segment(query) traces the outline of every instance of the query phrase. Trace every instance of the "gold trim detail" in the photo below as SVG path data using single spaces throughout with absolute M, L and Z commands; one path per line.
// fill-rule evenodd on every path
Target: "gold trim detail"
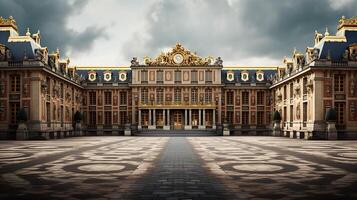
M 344 27 L 357 27 L 357 18 L 354 16 L 350 18 L 347 18 L 344 16 L 343 15 L 339 21 L 338 30 L 339 30 Z
M 165 53 L 163 52 L 155 58 L 153 59 L 147 56 L 144 57 L 144 61 L 146 65 L 153 66 L 173 65 L 190 66 L 204 66 L 212 64 L 213 60 L 213 57 L 209 56 L 205 58 L 199 57 L 196 53 L 192 53 L 192 52 L 186 49 L 179 43 L 177 43 L 170 52 Z M 178 55 L 182 56 L 183 60 L 179 62 L 174 58 Z
M 11 16 L 8 18 L 3 18 L 1 15 L 0 17 L 0 27 L 7 27 L 9 26 L 13 28 L 17 31 L 18 31 L 18 26 L 17 28 L 16 20 Z

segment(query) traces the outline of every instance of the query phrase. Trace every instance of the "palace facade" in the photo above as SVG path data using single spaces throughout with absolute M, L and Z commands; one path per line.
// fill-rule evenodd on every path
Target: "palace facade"
M 21 123 L 26 125 L 27 138 L 56 138 L 72 135 L 112 135 L 144 133 L 148 130 L 202 130 L 233 135 L 273 135 L 273 113 L 280 113 L 282 120 L 279 124 L 279 135 L 295 138 L 316 139 L 327 139 L 327 124 L 324 116 L 329 108 L 335 108 L 337 117 L 336 124 L 338 138 L 357 138 L 357 90 L 356 86 L 357 72 L 357 18 L 341 18 L 336 35 L 315 33 L 315 43 L 303 53 L 294 51 L 291 59 L 285 58 L 282 66 L 270 67 L 236 67 L 224 66 L 221 57 L 201 57 L 185 48 L 178 42 L 169 52 L 163 52 L 154 58 L 145 57 L 142 62 L 133 57 L 130 67 L 69 66 L 70 62 L 68 58 L 62 59 L 59 50 L 50 54 L 46 47 L 41 46 L 41 37 L 39 32 L 32 35 L 28 29 L 24 36 L 19 35 L 15 20 L 11 17 L 6 19 L 0 17 L 0 138 L 16 138 Z M 18 116 L 20 110 L 27 114 L 26 121 L 20 120 Z M 81 112 L 81 121 L 74 117 L 76 112 Z

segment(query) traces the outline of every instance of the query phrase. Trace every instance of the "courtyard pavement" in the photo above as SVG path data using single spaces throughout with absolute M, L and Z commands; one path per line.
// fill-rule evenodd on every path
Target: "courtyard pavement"
M 311 141 L 274 137 L 114 137 L 81 137 L 43 141 L 0 141 L 0 199 L 115 199 L 251 199 L 357 199 L 357 141 Z

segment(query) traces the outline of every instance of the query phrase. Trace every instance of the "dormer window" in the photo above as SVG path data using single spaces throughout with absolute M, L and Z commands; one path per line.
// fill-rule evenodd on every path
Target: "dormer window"
M 227 72 L 227 77 L 225 78 L 229 81 L 233 81 L 234 79 L 234 72 Z
M 256 79 L 259 81 L 263 81 L 264 79 L 264 72 L 260 71 L 259 70 L 256 74 Z
M 104 80 L 106 81 L 110 81 L 112 77 L 112 73 L 110 71 L 106 71 L 105 73 L 104 71 Z
M 91 81 L 95 81 L 96 79 L 96 72 L 92 71 L 88 73 L 88 80 Z
M 242 72 L 241 75 L 241 80 L 244 81 L 248 81 L 249 79 L 249 73 L 247 72 Z
M 126 72 L 120 72 L 119 75 L 119 80 L 122 81 L 126 81 L 127 77 L 127 76 Z

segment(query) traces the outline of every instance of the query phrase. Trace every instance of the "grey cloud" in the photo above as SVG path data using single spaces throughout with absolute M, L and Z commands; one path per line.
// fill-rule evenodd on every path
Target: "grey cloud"
M 125 43 L 122 51 L 128 59 L 135 56 L 141 57 L 147 54 L 154 57 L 162 48 L 174 45 L 177 41 L 203 56 L 208 55 L 221 56 L 226 60 L 237 61 L 251 57 L 266 57 L 279 60 L 286 55 L 290 56 L 294 46 L 301 51 L 313 44 L 313 36 L 316 29 L 321 32 L 325 32 L 325 26 L 329 27 L 331 33 L 335 33 L 338 20 L 342 15 L 351 16 L 357 15 L 357 0 L 353 0 L 350 5 L 337 10 L 330 5 L 329 1 L 293 0 L 237 0 L 230 4 L 226 1 L 206 0 L 190 0 L 184 1 L 167 0 L 155 2 L 147 16 L 147 28 L 138 33 L 134 34 L 132 38 Z
M 66 25 L 73 15 L 78 14 L 82 11 L 88 1 L 82 0 L 68 1 L 70 0 L 62 0 L 58 1 L 52 0 L 12 0 L 14 1 L 6 0 L 0 0 L 0 14 L 4 17 L 12 16 L 16 19 L 19 30 L 21 34 L 25 33 L 27 27 L 30 28 L 31 33 L 37 32 L 38 28 L 41 32 L 42 39 L 41 42 L 42 46 L 48 46 L 51 52 L 58 48 L 66 55 L 71 50 L 72 54 L 80 53 L 89 51 L 96 39 L 103 37 L 105 37 L 105 32 L 103 27 L 99 28 L 93 27 L 88 28 L 82 32 L 77 32 L 67 27 Z

